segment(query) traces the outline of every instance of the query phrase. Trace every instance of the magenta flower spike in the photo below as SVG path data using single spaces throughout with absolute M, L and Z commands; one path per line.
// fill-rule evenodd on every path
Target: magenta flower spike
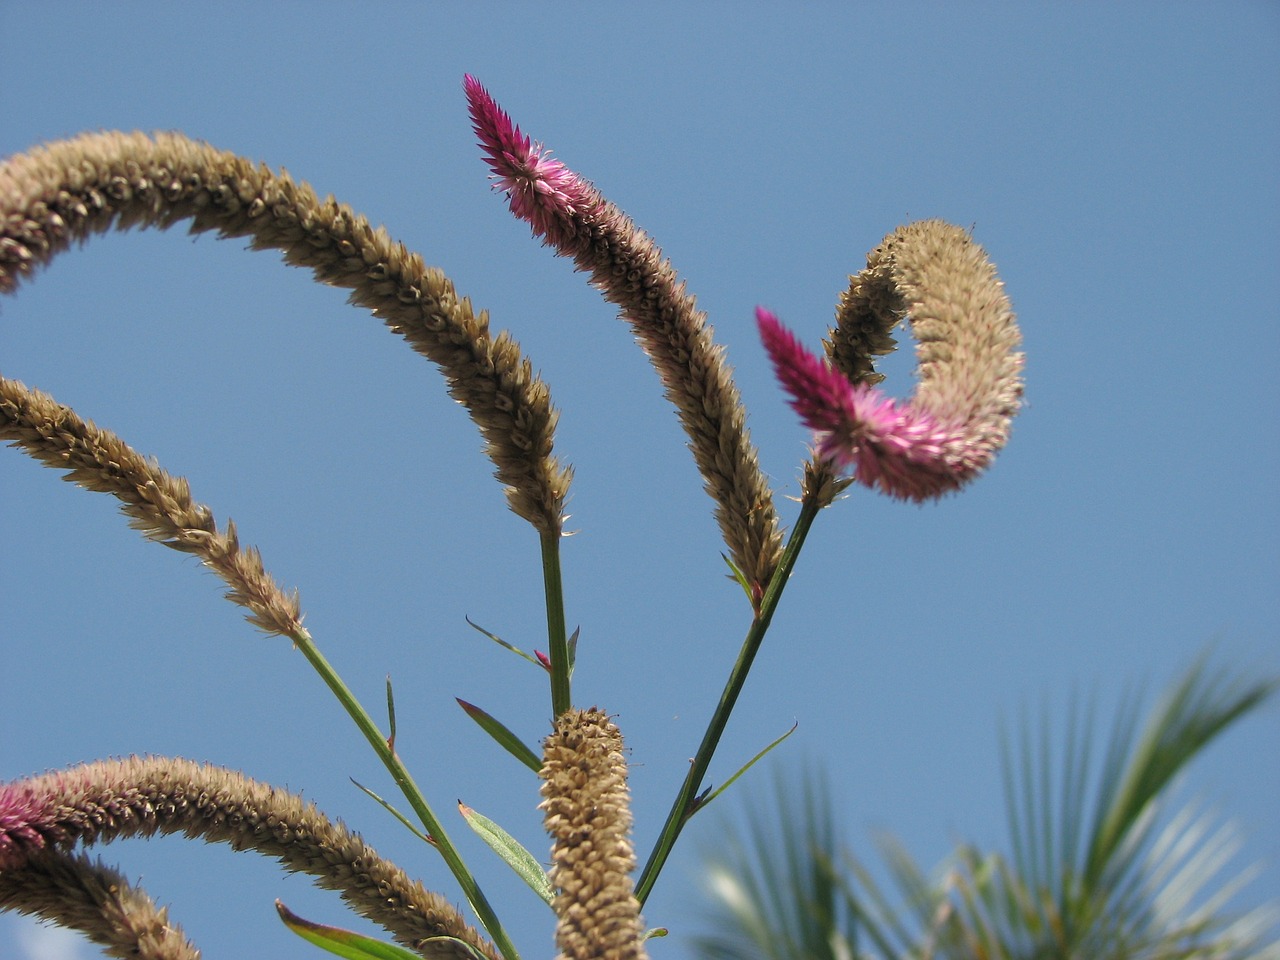
M 0 784 L 0 870 L 8 869 L 22 862 L 30 850 L 40 849 L 48 844 L 50 837 L 61 840 L 62 834 L 55 824 L 47 823 L 45 815 L 49 803 L 20 784 Z
M 1011 305 L 991 261 L 967 231 L 939 220 L 925 220 L 898 228 L 868 255 L 867 268 L 854 276 L 840 306 L 824 361 L 808 351 L 768 310 L 757 308 L 759 331 L 779 379 L 804 423 L 816 432 L 816 457 L 851 469 L 855 481 L 895 497 L 920 502 L 954 491 L 978 475 L 1006 442 L 1023 394 L 1021 339 Z M 894 401 L 870 385 L 871 359 L 893 345 L 887 331 L 905 318 L 917 340 L 918 384 L 909 401 Z
M 601 199 L 594 189 L 560 161 L 552 157 L 550 151 L 524 134 L 476 78 L 468 74 L 464 78 L 464 86 L 474 130 L 485 153 L 485 161 L 491 170 L 495 187 L 506 192 L 512 213 L 531 224 L 537 235 L 558 243 L 563 224 L 584 214 L 583 208 L 598 205 Z
M 921 502 L 955 490 L 979 472 L 994 451 L 981 455 L 978 450 L 967 450 L 961 429 L 942 423 L 908 403 L 901 405 L 870 385 L 851 385 L 836 369 L 806 349 L 771 311 L 757 307 L 757 324 L 779 380 L 791 397 L 790 404 L 815 433 L 818 457 L 852 469 L 855 481 L 895 497 Z
M 773 503 L 773 492 L 761 469 L 746 426 L 746 412 L 722 351 L 715 343 L 704 313 L 654 241 L 586 179 L 551 157 L 543 145 L 528 138 L 476 79 L 469 75 L 463 80 L 472 122 L 495 186 L 506 191 L 511 212 L 531 225 L 535 235 L 561 255 L 571 258 L 609 302 L 616 304 L 658 373 L 667 397 L 676 408 L 707 491 L 716 503 L 716 518 L 734 563 L 762 593 L 781 554 L 781 529 Z

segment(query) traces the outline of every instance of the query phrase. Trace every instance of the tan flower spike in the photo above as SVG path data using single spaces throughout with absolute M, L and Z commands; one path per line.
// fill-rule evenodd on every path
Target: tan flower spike
M 75 242 L 115 227 L 166 227 L 190 219 L 192 232 L 214 230 L 225 237 L 248 236 L 256 249 L 280 249 L 287 264 L 309 267 L 322 282 L 349 289 L 351 302 L 368 309 L 443 371 L 451 396 L 464 405 L 480 429 L 512 510 L 546 534 L 560 533 L 571 472 L 551 455 L 558 412 L 550 404 L 549 392 L 508 333 L 490 334 L 487 313 L 475 313 L 468 299 L 460 297 L 446 276 L 331 196 L 322 202 L 309 186 L 236 155 L 174 133 L 154 134 L 105 132 L 54 142 L 0 162 L 0 293 L 14 291 L 20 280 Z
M 553 905 L 557 918 L 556 938 L 562 960 L 644 960 L 642 925 L 631 876 L 636 862 L 630 840 L 631 818 L 627 776 L 621 733 L 605 714 L 594 708 L 587 710 L 572 710 L 560 716 L 544 745 L 542 803 L 545 827 L 553 839 L 551 881 L 557 892 Z

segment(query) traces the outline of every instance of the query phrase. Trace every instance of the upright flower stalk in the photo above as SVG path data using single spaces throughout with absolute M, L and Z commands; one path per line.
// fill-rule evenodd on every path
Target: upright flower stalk
M 531 224 L 535 234 L 591 275 L 591 282 L 618 307 L 657 370 L 667 396 L 676 408 L 707 490 L 716 504 L 716 518 L 733 560 L 759 594 L 767 585 L 780 557 L 782 537 L 770 487 L 759 468 L 758 457 L 747 430 L 745 411 L 721 348 L 714 344 L 706 318 L 655 243 L 620 210 L 585 180 L 520 131 L 479 82 L 469 75 L 464 82 L 474 127 L 497 187 L 507 192 L 512 213 Z
M 804 423 L 815 432 L 817 458 L 852 468 L 853 480 L 896 497 L 919 502 L 947 494 L 976 477 L 1006 442 L 1023 394 L 1021 340 L 1010 303 L 985 252 L 962 229 L 934 219 L 899 228 L 869 255 L 867 269 L 853 278 L 828 344 L 828 361 L 815 357 L 769 310 L 757 309 L 759 332 L 779 379 Z M 879 351 L 892 325 L 906 316 L 918 341 L 919 384 L 911 399 L 901 404 L 873 388 L 871 356 Z M 874 336 L 857 339 L 851 334 L 870 330 Z

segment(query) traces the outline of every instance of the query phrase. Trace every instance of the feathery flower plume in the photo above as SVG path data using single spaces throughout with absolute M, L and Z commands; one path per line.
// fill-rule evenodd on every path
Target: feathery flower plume
M 93 763 L 0 785 L 0 877 L 24 867 L 50 850 L 65 852 L 74 845 L 181 832 L 208 842 L 226 842 L 237 850 L 251 849 L 278 859 L 288 870 L 310 874 L 321 887 L 338 891 L 357 912 L 383 926 L 400 942 L 430 958 L 468 960 L 471 956 L 461 945 L 447 941 L 425 942 L 439 936 L 465 941 L 490 960 L 499 960 L 496 952 L 443 897 L 425 890 L 340 824 L 333 823 L 313 805 L 290 793 L 245 777 L 234 771 L 179 759 L 136 757 Z
M 636 862 L 629 836 L 632 823 L 622 738 L 619 729 L 598 709 L 568 711 L 555 720 L 554 730 L 544 744 L 542 803 L 545 827 L 553 839 L 551 881 L 557 892 L 553 904 L 557 919 L 556 939 L 562 960 L 643 960 L 647 956 L 642 943 L 643 928 L 631 877 Z
M 215 230 L 224 237 L 249 236 L 254 249 L 278 248 L 290 265 L 309 267 L 322 282 L 351 290 L 350 301 L 371 311 L 444 372 L 451 396 L 463 404 L 480 428 L 498 480 L 506 486 L 510 508 L 543 533 L 560 533 L 571 471 L 551 456 L 557 415 L 546 388 L 508 334 L 491 335 L 487 313 L 475 313 L 469 300 L 460 297 L 446 276 L 331 196 L 322 202 L 307 184 L 181 135 L 106 132 L 51 143 L 0 162 L 0 293 L 13 291 L 21 280 L 74 242 L 115 227 L 165 227 L 190 219 L 192 232 Z
M 169 921 L 167 909 L 158 907 L 145 891 L 129 882 L 121 873 L 85 856 L 46 851 L 31 857 L 14 869 L 0 869 L 0 909 L 13 910 L 78 931 L 103 948 L 106 955 L 128 960 L 200 960 L 200 951 L 187 940 L 181 928 Z
M 297 639 L 304 631 L 297 592 L 286 593 L 266 571 L 256 548 L 240 546 L 234 524 L 229 522 L 225 531 L 219 530 L 210 508 L 193 500 L 186 479 L 172 476 L 125 444 L 117 435 L 86 421 L 45 393 L 27 388 L 20 382 L 0 377 L 0 437 L 52 468 L 69 471 L 64 478 L 93 491 L 115 495 L 132 526 L 148 538 L 180 551 L 195 554 L 230 587 L 227 598 L 249 610 L 248 621 L 265 632 Z
M 653 241 L 590 184 L 522 132 L 474 77 L 463 80 L 474 128 L 497 186 L 508 193 L 511 210 L 560 254 L 571 257 L 609 301 L 618 306 L 658 372 L 666 394 L 677 410 L 707 490 L 717 504 L 716 518 L 736 565 L 756 584 L 767 585 L 780 554 L 781 536 L 771 490 L 762 474 L 745 423 L 745 412 L 721 348 L 714 344 L 706 318 Z
M 986 467 L 1006 441 L 1022 396 L 1020 337 L 1009 302 L 986 254 L 963 230 L 936 220 L 907 225 L 892 233 L 868 258 L 868 269 L 854 278 L 828 345 L 829 363 L 810 353 L 768 310 L 757 309 L 758 327 L 779 379 L 804 423 L 817 433 L 816 455 L 852 469 L 854 480 L 893 496 L 920 502 L 959 488 Z M 910 401 L 897 403 L 872 387 L 871 355 L 880 351 L 891 323 L 907 315 L 917 338 L 920 382 Z M 862 347 L 850 334 L 864 316 Z

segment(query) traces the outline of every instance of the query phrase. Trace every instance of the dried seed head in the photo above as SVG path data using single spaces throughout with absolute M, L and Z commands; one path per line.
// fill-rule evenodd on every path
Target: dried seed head
M 141 960 L 200 960 L 200 951 L 187 940 L 180 927 L 169 920 L 167 909 L 158 907 L 145 891 L 129 882 L 123 874 L 85 856 L 46 851 L 11 869 L 0 870 L 0 909 L 11 909 L 82 933 L 93 942 L 106 948 L 106 955 Z
M 891 276 L 890 264 L 877 260 L 874 252 L 868 258 L 868 268 L 850 277 L 850 286 L 841 296 L 836 313 L 836 322 L 824 344 L 829 361 L 854 385 L 862 384 L 875 385 L 885 378 L 874 370 L 875 359 L 893 352 L 898 343 L 890 332 L 906 316 L 906 308 Z
M 0 166 L 0 293 L 12 291 L 22 279 L 73 243 L 115 227 L 166 227 L 189 219 L 192 231 L 214 230 L 223 236 L 249 236 L 255 249 L 276 248 L 291 265 L 309 267 L 322 282 L 349 289 L 351 301 L 370 310 L 443 371 L 452 397 L 464 405 L 479 427 L 512 509 L 543 533 L 559 534 L 571 473 L 551 456 L 556 415 L 547 390 L 508 335 L 490 336 L 487 314 L 475 312 L 444 275 L 332 197 L 321 202 L 309 186 L 240 157 L 172 133 L 144 134 L 107 132 L 52 143 L 6 159 Z
M 230 587 L 227 598 L 249 610 L 248 621 L 266 632 L 296 639 L 304 634 L 297 591 L 287 593 L 266 573 L 257 549 L 240 547 L 233 522 L 221 532 L 209 508 L 193 499 L 186 479 L 169 475 L 154 462 L 138 454 L 113 433 L 84 420 L 43 392 L 26 388 L 22 383 L 0 377 L 0 439 L 7 440 L 47 466 L 68 471 L 65 478 L 91 490 L 115 495 L 132 525 L 148 538 L 197 556 Z
M 428 939 L 447 936 L 465 941 L 486 957 L 499 960 L 496 952 L 443 897 L 428 891 L 366 845 L 359 836 L 325 817 L 314 805 L 289 792 L 249 779 L 234 771 L 179 759 L 134 757 L 88 764 L 0 785 L 0 877 L 54 850 L 64 852 L 74 845 L 181 832 L 211 842 L 226 842 L 236 850 L 251 849 L 278 859 L 288 870 L 310 874 L 321 887 L 338 891 L 356 911 L 385 927 L 403 944 L 437 960 L 469 960 L 473 956 L 457 943 Z
M 571 710 L 560 716 L 544 745 L 542 804 L 545 827 L 553 839 L 551 880 L 557 892 L 553 905 L 557 918 L 556 940 L 563 960 L 643 960 L 642 925 L 631 876 L 636 862 L 630 840 L 631 816 L 621 733 L 605 714 L 593 708 L 589 710 Z

